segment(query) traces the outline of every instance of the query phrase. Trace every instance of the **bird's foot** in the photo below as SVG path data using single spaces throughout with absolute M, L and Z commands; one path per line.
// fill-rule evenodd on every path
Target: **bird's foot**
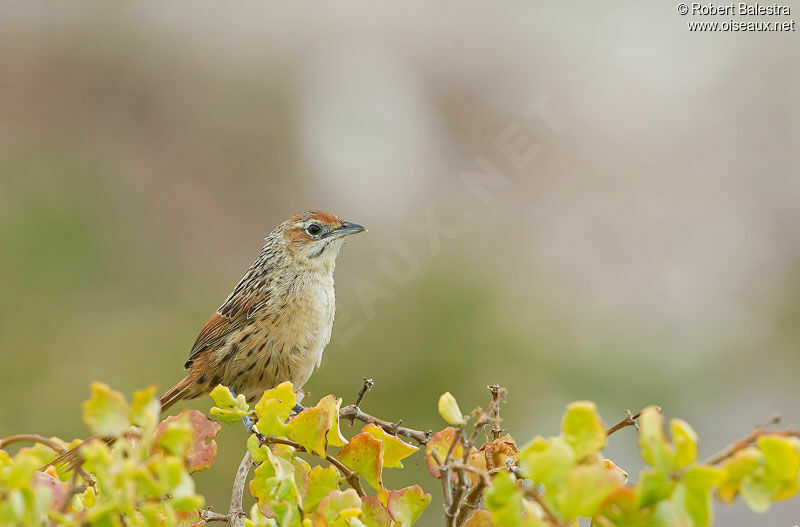
M 294 406 L 292 411 L 296 413 L 294 414 L 298 414 L 307 409 L 299 403 Z

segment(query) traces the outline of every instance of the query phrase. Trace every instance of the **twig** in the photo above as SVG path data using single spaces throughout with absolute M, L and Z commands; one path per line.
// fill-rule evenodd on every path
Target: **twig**
M 430 432 L 424 432 L 401 426 L 397 423 L 394 423 L 377 418 L 362 411 L 355 405 L 349 405 L 340 409 L 340 419 L 358 420 L 370 424 L 374 424 L 382 428 L 390 434 L 407 437 L 414 440 L 421 445 L 427 444 L 431 434 Z
M 327 454 L 323 458 L 336 467 L 343 475 L 353 489 L 357 492 L 360 497 L 366 496 L 358 474 L 351 470 L 336 458 Z M 298 450 L 314 455 L 314 453 L 309 451 L 299 443 L 291 440 L 273 436 L 264 436 L 261 440 L 261 444 L 282 444 L 290 446 Z
M 641 412 L 636 414 L 632 414 L 630 410 L 625 409 L 626 417 L 606 430 L 606 436 L 609 436 L 615 432 L 625 427 L 629 426 L 633 426 L 638 429 L 637 420 L 640 416 Z
M 374 384 L 373 380 L 363 377 L 363 384 L 357 396 L 356 402 L 352 405 L 357 409 L 360 409 L 360 405 L 366 393 L 373 388 Z M 350 420 L 350 426 L 354 425 L 355 415 L 353 415 L 349 418 Z
M 455 520 L 455 527 L 462 527 L 469 517 L 472 512 L 477 509 L 479 503 L 484 489 L 488 485 L 482 477 L 471 489 L 462 503 L 461 507 Z
M 244 527 L 246 514 L 242 506 L 244 489 L 248 473 L 253 462 L 250 452 L 247 450 L 239 466 L 235 477 L 232 491 L 230 508 L 226 515 L 214 512 L 208 509 L 202 510 L 198 512 L 199 518 L 205 522 L 212 522 L 216 521 L 229 523 L 233 527 Z
M 25 441 L 41 443 L 47 446 L 55 451 L 59 454 L 64 454 L 67 450 L 64 446 L 52 440 L 36 434 L 17 434 L 1 439 L 0 440 L 0 448 L 4 448 L 6 446 L 16 442 L 21 442 Z
M 19 442 L 29 441 L 44 444 L 55 451 L 60 455 L 65 453 L 68 449 L 57 442 L 45 437 L 35 434 L 17 434 L 0 439 L 0 448 L 3 448 L 8 445 Z M 80 465 L 75 468 L 75 472 L 79 474 L 87 483 L 90 486 L 94 486 L 94 482 L 89 474 Z
M 358 409 L 366 393 L 373 388 L 374 384 L 373 380 L 365 377 L 363 379 L 363 385 L 358 394 L 355 405 Z
M 719 463 L 725 460 L 741 450 L 756 442 L 759 437 L 763 435 L 775 435 L 789 437 L 800 437 L 800 432 L 794 429 L 776 430 L 769 430 L 764 427 L 759 426 L 748 435 L 741 439 L 731 444 L 722 451 L 710 457 L 701 463 L 703 464 L 714 465 Z

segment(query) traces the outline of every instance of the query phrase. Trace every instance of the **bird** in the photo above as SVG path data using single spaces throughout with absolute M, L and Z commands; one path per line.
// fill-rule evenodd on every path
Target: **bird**
M 183 366 L 190 371 L 186 376 L 158 398 L 163 412 L 181 400 L 197 398 L 207 394 L 218 385 L 226 386 L 235 394 L 243 394 L 250 403 L 261 397 L 265 391 L 285 381 L 291 382 L 297 395 L 298 404 L 302 401 L 304 385 L 321 362 L 323 351 L 330 341 L 335 313 L 334 270 L 337 257 L 347 236 L 367 231 L 362 225 L 344 220 L 330 212 L 314 210 L 294 215 L 276 227 L 265 239 L 265 244 L 253 263 L 219 308 L 213 313 L 200 331 Z M 51 464 L 75 467 L 80 461 L 79 446 L 55 459 Z

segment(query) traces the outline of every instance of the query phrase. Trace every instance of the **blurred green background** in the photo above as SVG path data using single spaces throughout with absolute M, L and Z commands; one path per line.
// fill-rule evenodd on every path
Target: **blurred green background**
M 294 212 L 321 207 L 368 226 L 370 233 L 350 239 L 337 265 L 338 323 L 320 369 L 306 386 L 311 401 L 332 392 L 352 403 L 365 375 L 377 383 L 363 404 L 366 411 L 422 429 L 443 427 L 434 407 L 440 392 L 451 391 L 465 409 L 487 402 L 486 384 L 500 383 L 510 390 L 504 421 L 518 440 L 556 433 L 563 406 L 575 399 L 594 399 L 609 424 L 649 403 L 692 422 L 703 441 L 701 455 L 711 454 L 777 412 L 789 423 L 799 423 L 800 313 L 800 180 L 797 170 L 800 60 L 796 34 L 690 34 L 672 5 L 585 2 L 415 3 L 380 7 L 367 3 L 313 4 L 171 2 L 137 4 L 4 2 L 0 22 L 0 341 L 0 436 L 21 432 L 84 438 L 79 409 L 94 379 L 127 393 L 151 383 L 164 390 L 183 375 L 181 368 L 198 331 L 248 267 L 269 230 Z M 246 434 L 236 425 L 222 432 L 218 462 L 197 480 L 215 509 L 224 510 Z M 798 522 L 800 505 L 781 502 L 761 519 L 739 506 L 718 508 L 718 525 L 782 526 Z M 631 429 L 616 435 L 607 453 L 633 474 L 641 467 Z M 424 474 L 424 460 L 412 457 L 408 473 L 386 472 L 390 487 L 418 480 L 437 497 L 439 485 Z M 477 194 L 463 180 L 489 162 L 499 173 Z M 534 158 L 511 160 L 502 147 L 515 143 Z M 421 525 L 441 524 L 436 502 Z M 440 229 L 432 242 L 421 226 L 431 220 Z M 207 410 L 210 399 L 183 405 Z M 545 111 L 524 113 L 537 100 Z

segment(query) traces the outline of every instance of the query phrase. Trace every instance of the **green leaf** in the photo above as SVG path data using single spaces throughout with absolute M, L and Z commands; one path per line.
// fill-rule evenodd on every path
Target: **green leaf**
M 354 437 L 351 441 L 340 450 L 336 457 L 345 465 L 353 470 L 363 477 L 371 486 L 377 490 L 383 489 L 382 476 L 384 444 L 367 433 L 362 432 Z
M 562 438 L 574 448 L 577 459 L 581 459 L 602 449 L 606 443 L 605 427 L 599 417 L 595 404 L 587 401 L 577 401 L 569 405 L 562 421 Z
M 302 508 L 305 513 L 315 511 L 323 499 L 331 492 L 338 489 L 338 482 L 340 478 L 338 470 L 332 466 L 325 468 L 316 465 L 311 471 L 307 492 L 303 500 Z
M 128 419 L 129 408 L 122 394 L 111 389 L 108 385 L 95 381 L 91 386 L 92 393 L 90 398 L 82 404 L 84 422 L 96 435 L 107 436 L 119 435 L 131 425 Z
M 418 451 L 418 447 L 408 444 L 401 440 L 396 436 L 388 434 L 384 429 L 373 424 L 368 424 L 362 428 L 362 431 L 383 442 L 384 446 L 384 466 L 390 468 L 402 468 L 402 464 L 401 460 Z
M 673 469 L 678 470 L 683 468 L 695 462 L 697 458 L 697 445 L 698 441 L 696 433 L 688 423 L 680 419 L 672 419 L 670 423 L 671 425 L 671 432 L 675 448 L 675 455 Z
M 229 389 L 222 385 L 218 385 L 209 393 L 217 406 L 210 408 L 210 414 L 218 420 L 227 424 L 233 424 L 242 419 L 249 412 L 249 407 L 243 394 L 239 394 L 235 399 Z
M 642 508 L 650 506 L 656 503 L 669 498 L 672 494 L 674 484 L 663 472 L 657 471 L 644 471 L 640 473 L 637 484 L 638 504 L 638 508 Z
M 593 517 L 605 499 L 623 486 L 622 478 L 618 473 L 606 470 L 602 465 L 582 465 L 572 468 L 567 475 L 563 486 L 556 495 L 556 503 L 563 517 L 567 519 L 573 519 L 578 516 Z
M 418 485 L 414 485 L 397 491 L 390 491 L 387 506 L 389 514 L 394 521 L 399 523 L 399 527 L 410 527 L 421 515 L 430 503 L 431 499 L 431 495 L 424 492 L 422 488 Z
M 254 476 L 249 485 L 251 493 L 258 501 L 259 509 L 263 512 L 269 509 L 270 503 L 276 501 L 287 500 L 292 503 L 297 503 L 300 496 L 294 476 L 294 468 L 291 462 L 267 450 L 267 460 L 257 467 L 254 471 Z
M 251 434 L 248 438 L 247 443 L 247 447 L 255 463 L 262 463 L 268 459 L 268 455 L 267 451 L 269 450 L 268 446 L 260 444 L 260 442 L 258 438 L 255 434 Z
M 649 406 L 642 411 L 639 420 L 639 445 L 642 457 L 648 464 L 658 470 L 668 473 L 672 471 L 674 459 L 674 453 L 669 443 L 664 431 L 664 419 L 660 409 L 654 406 Z
M 520 451 L 520 466 L 525 477 L 549 486 L 561 484 L 569 472 L 576 465 L 576 457 L 574 449 L 562 439 L 558 437 L 547 439 L 538 436 Z
M 707 527 L 713 524 L 713 508 L 711 491 L 720 481 L 723 475 L 722 471 L 718 468 L 704 465 L 695 465 L 687 469 L 681 482 L 675 489 L 675 503 L 682 504 L 687 515 L 692 519 L 695 527 Z
M 286 435 L 287 431 L 285 423 L 289 416 L 297 401 L 292 384 L 287 381 L 270 390 L 265 391 L 261 399 L 256 405 L 255 409 L 258 416 L 257 429 L 263 434 L 280 436 Z
M 295 505 L 288 501 L 272 501 L 271 507 L 275 515 L 277 522 L 280 527 L 301 527 L 301 517 L 299 511 Z
M 500 471 L 494 478 L 490 487 L 487 488 L 484 494 L 485 505 L 492 515 L 493 522 L 498 526 L 509 527 L 516 527 L 520 524 L 522 517 L 522 496 L 514 480 L 507 471 Z

